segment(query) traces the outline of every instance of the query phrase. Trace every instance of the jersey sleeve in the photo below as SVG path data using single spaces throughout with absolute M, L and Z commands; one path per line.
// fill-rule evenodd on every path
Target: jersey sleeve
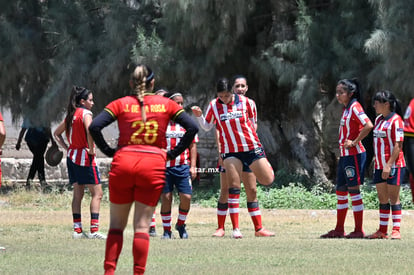
M 364 111 L 361 105 L 360 104 L 356 104 L 354 108 L 352 110 L 354 115 L 359 121 L 361 125 L 365 126 L 370 120 L 369 118 Z
M 395 130 L 394 128 L 395 140 L 396 142 L 400 142 L 404 140 L 404 124 L 401 118 L 399 118 L 395 120 L 394 124 Z
M 115 100 L 109 103 L 104 109 L 106 111 L 115 119 L 117 119 L 117 117 L 120 113 L 120 108 L 121 104 L 120 103 L 120 99 L 116 100 Z
M 209 105 L 206 112 L 205 119 L 207 123 L 212 124 L 214 121 L 214 113 L 213 100 Z

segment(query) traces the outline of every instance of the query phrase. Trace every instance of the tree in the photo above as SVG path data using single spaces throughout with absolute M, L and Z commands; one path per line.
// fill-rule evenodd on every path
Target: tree
M 413 95 L 412 88 L 414 84 L 414 80 L 412 76 L 412 72 L 414 68 L 414 55 L 413 51 L 414 41 L 414 23 L 412 20 L 412 15 L 414 11 L 414 3 L 400 0 L 392 1 L 371 1 L 370 2 L 377 16 L 375 30 L 372 31 L 371 36 L 365 43 L 365 50 L 375 63 L 370 72 L 369 76 L 369 80 L 376 89 L 376 90 L 385 89 L 392 91 L 402 101 L 408 103 Z
M 39 124 L 47 124 L 60 118 L 66 107 L 72 85 L 84 86 L 94 91 L 96 106 L 100 109 L 112 99 L 128 91 L 128 70 L 127 66 L 130 61 L 130 52 L 135 39 L 135 30 L 138 24 L 150 26 L 157 15 L 157 8 L 155 4 L 144 5 L 139 2 L 111 0 L 101 1 L 47 1 L 35 0 L 19 1 L 3 1 L 0 16 L 0 38 L 2 42 L 0 50 L 0 95 L 1 105 L 11 109 L 14 120 L 22 116 L 35 116 Z

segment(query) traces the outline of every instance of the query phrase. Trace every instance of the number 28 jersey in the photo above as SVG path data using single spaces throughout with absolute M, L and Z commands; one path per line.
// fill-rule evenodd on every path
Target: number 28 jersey
M 113 101 L 105 107 L 105 110 L 111 114 L 118 122 L 119 134 L 118 147 L 121 147 L 131 145 L 149 145 L 161 148 L 166 148 L 166 132 L 167 126 L 170 120 L 174 120 L 183 110 L 177 103 L 167 98 L 158 95 L 150 94 L 145 94 L 144 99 L 144 106 L 146 113 L 146 122 L 142 121 L 140 104 L 136 96 L 126 96 Z

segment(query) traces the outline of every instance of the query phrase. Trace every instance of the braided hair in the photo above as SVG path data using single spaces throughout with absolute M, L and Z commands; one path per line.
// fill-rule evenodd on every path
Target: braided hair
M 131 75 L 130 79 L 132 84 L 132 88 L 136 95 L 139 102 L 141 109 L 141 113 L 142 119 L 145 123 L 146 119 L 146 114 L 144 106 L 144 94 L 151 86 L 151 82 L 154 78 L 154 74 L 150 68 L 144 65 L 138 65 L 135 69 Z
M 73 117 L 75 112 L 78 107 L 81 107 L 81 100 L 87 100 L 92 91 L 89 90 L 83 87 L 73 86 L 71 92 L 67 109 L 67 113 L 65 119 L 65 129 L 67 133 L 69 133 L 71 128 L 72 124 Z

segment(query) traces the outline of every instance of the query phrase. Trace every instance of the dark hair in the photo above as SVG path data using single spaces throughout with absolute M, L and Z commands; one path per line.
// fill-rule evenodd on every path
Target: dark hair
M 162 96 L 169 98 L 169 99 L 173 99 L 174 97 L 179 96 L 183 97 L 182 93 L 178 92 L 168 92 L 166 93 Z
M 240 75 L 234 75 L 232 78 L 232 86 L 234 86 L 236 80 L 239 79 L 245 79 L 247 84 L 247 79 L 244 75 L 238 74 Z
M 349 93 L 353 93 L 352 97 L 350 98 L 355 98 L 362 104 L 361 100 L 361 96 L 360 85 L 356 77 L 351 79 L 343 79 L 339 81 L 338 81 L 337 85 L 342 85 L 347 92 Z
M 145 91 L 149 89 L 151 81 L 154 79 L 154 74 L 153 72 L 148 66 L 144 65 L 140 65 L 136 66 L 130 77 L 130 79 L 132 82 L 132 87 L 137 97 L 141 107 L 141 113 L 142 119 L 145 123 L 146 117 L 145 108 L 143 108 L 144 104 L 144 95 Z
M 397 113 L 399 116 L 403 117 L 403 114 L 400 102 L 399 101 L 391 92 L 387 90 L 382 90 L 384 91 L 378 91 L 374 96 L 372 100 L 373 102 L 377 101 L 381 103 L 385 103 L 388 102 L 390 106 L 390 111 L 393 112 Z
M 230 92 L 232 91 L 232 86 L 228 80 L 227 78 L 221 78 L 217 81 L 216 88 L 217 93 L 225 91 Z
M 72 125 L 73 116 L 76 110 L 76 108 L 81 107 L 80 101 L 83 99 L 83 100 L 87 100 L 89 96 L 89 95 L 93 92 L 83 87 L 73 86 L 71 92 L 67 109 L 67 113 L 65 119 L 65 129 L 67 133 L 69 133 Z

